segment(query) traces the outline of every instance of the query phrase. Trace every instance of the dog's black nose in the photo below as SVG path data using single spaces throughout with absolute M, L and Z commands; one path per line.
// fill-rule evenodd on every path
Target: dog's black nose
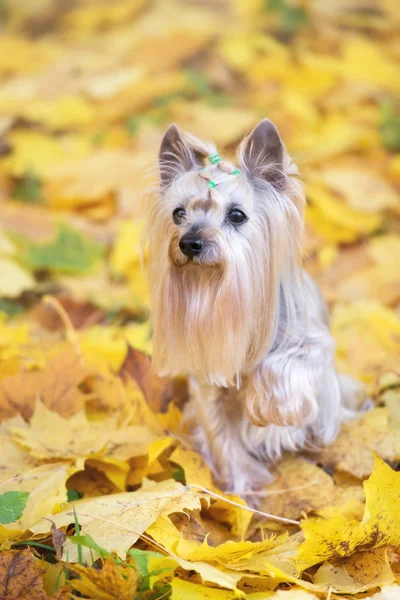
M 204 245 L 204 240 L 197 234 L 187 234 L 182 236 L 179 242 L 179 246 L 182 253 L 191 258 L 200 254 Z

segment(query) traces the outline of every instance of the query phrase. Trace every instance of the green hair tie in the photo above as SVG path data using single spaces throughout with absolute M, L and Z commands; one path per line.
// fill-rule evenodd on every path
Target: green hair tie
M 214 165 L 221 161 L 222 160 L 217 151 L 216 153 L 209 155 L 208 158 L 211 164 Z
M 215 182 L 210 180 L 209 182 L 208 180 L 208 187 L 213 188 L 217 187 L 216 186 L 216 183 Z
M 238 169 L 234 169 L 231 174 L 233 175 L 237 175 L 241 173 L 240 172 Z

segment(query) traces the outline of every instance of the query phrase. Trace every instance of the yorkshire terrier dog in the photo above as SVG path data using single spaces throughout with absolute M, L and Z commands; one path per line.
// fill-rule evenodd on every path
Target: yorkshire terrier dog
M 212 468 L 217 481 L 223 489 L 244 495 L 264 485 L 271 477 L 268 466 L 286 450 L 312 449 L 333 442 L 342 421 L 353 417 L 358 385 L 349 378 L 337 375 L 334 365 L 334 343 L 329 331 L 326 309 L 316 286 L 301 266 L 301 239 L 305 198 L 296 176 L 297 172 L 273 123 L 264 118 L 241 144 L 238 151 L 238 167 L 220 158 L 213 143 L 203 141 L 171 124 L 162 141 L 160 151 L 160 192 L 152 205 L 149 223 L 149 276 L 154 333 L 153 367 L 162 375 L 191 375 L 191 397 L 186 407 L 186 416 L 196 423 L 194 442 Z

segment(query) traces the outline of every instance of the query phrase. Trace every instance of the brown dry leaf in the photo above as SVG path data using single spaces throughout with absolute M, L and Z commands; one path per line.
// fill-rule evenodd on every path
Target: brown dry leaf
M 380 549 L 363 552 L 350 558 L 342 560 L 338 559 L 325 563 L 319 568 L 314 577 L 314 584 L 324 584 L 333 588 L 336 592 L 354 594 L 393 583 L 395 578 L 388 561 L 387 553 L 385 549 L 379 548 Z
M 25 371 L 13 376 L 4 378 L 0 383 L 0 420 L 9 418 L 18 413 L 22 414 L 25 419 L 31 417 L 39 400 L 50 409 L 66 417 L 70 416 L 80 410 L 84 403 L 84 396 L 78 387 L 87 372 L 76 353 L 72 350 L 65 351 L 49 358 L 43 370 L 39 371 Z
M 0 552 L 0 598 L 16 600 L 49 600 L 44 588 L 41 570 L 36 565 L 32 553 L 29 549 L 23 550 L 11 550 Z
M 266 494 L 260 505 L 260 509 L 266 512 L 292 519 L 297 519 L 305 513 L 318 510 L 335 502 L 336 490 L 332 478 L 325 472 L 312 463 L 300 458 L 287 458 L 278 464 L 274 481 L 263 490 Z
M 121 490 L 113 483 L 112 483 L 105 473 L 94 467 L 91 467 L 87 464 L 85 464 L 85 471 L 80 471 L 72 475 L 68 480 L 68 489 L 75 490 L 87 498 L 102 496 L 117 493 Z
M 66 535 L 65 534 L 62 530 L 57 528 L 54 523 L 52 523 L 50 531 L 51 532 L 52 540 L 53 545 L 56 551 L 56 558 L 61 561 L 62 555 L 62 546 L 66 539 Z
M 171 382 L 166 378 L 161 378 L 157 376 L 151 368 L 151 362 L 149 357 L 145 354 L 131 347 L 129 347 L 127 356 L 120 370 L 121 375 L 125 378 L 130 377 L 137 383 L 144 395 L 149 405 L 154 412 L 163 412 L 166 410 L 168 403 L 172 396 Z
M 134 564 L 120 565 L 116 564 L 112 558 L 108 558 L 104 562 L 101 569 L 86 567 L 79 565 L 74 565 L 73 570 L 81 578 L 69 580 L 74 589 L 82 594 L 101 600 L 131 600 L 135 595 L 138 582 L 138 574 Z

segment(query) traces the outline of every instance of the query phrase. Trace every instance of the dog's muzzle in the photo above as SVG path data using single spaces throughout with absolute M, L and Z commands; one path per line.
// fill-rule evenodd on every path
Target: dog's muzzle
M 201 253 L 204 247 L 205 243 L 200 234 L 186 234 L 181 237 L 179 243 L 179 247 L 182 253 L 190 259 L 192 259 L 197 256 Z

